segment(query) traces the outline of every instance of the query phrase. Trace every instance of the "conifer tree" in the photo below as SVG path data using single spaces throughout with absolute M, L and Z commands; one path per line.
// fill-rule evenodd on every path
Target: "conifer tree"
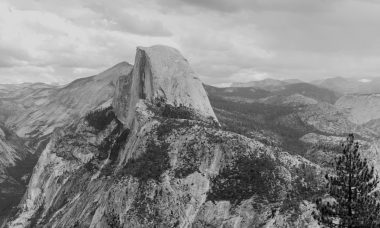
M 377 175 L 375 174 L 373 166 L 370 167 L 366 159 L 362 158 L 359 151 L 359 146 L 358 142 L 354 142 L 354 138 L 353 134 L 349 134 L 343 149 L 343 153 L 335 159 L 334 164 L 335 172 L 330 175 L 326 174 L 328 192 L 331 197 L 322 203 L 321 199 L 317 199 L 317 204 L 320 214 L 318 218 L 321 223 L 330 227 L 347 227 L 351 228 L 358 227 L 379 227 L 379 222 L 380 204 L 377 202 L 378 194 L 375 190 L 379 181 Z

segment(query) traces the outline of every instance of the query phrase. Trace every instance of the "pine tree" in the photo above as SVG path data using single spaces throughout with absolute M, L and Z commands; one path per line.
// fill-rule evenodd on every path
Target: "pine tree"
M 377 176 L 374 172 L 373 166 L 369 167 L 367 160 L 362 158 L 359 151 L 359 146 L 358 142 L 354 142 L 354 138 L 353 134 L 349 134 L 343 149 L 343 153 L 336 158 L 334 163 L 335 173 L 330 175 L 326 174 L 328 192 L 330 196 L 330 200 L 324 200 L 324 202 L 320 199 L 317 200 L 317 207 L 320 212 L 318 220 L 329 227 L 347 227 L 351 228 L 358 227 L 379 227 L 379 222 L 380 204 L 377 202 L 378 194 L 375 190 L 379 181 Z

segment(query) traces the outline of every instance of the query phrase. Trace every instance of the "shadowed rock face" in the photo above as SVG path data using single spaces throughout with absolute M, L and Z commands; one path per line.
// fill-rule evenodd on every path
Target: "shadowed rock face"
M 130 64 L 123 62 L 95 76 L 79 79 L 65 86 L 61 87 L 43 84 L 44 83 L 12 85 L 0 85 L 0 203 L 0 227 L 2 222 L 2 218 L 8 214 L 13 206 L 17 206 L 26 190 L 27 184 L 33 168 L 36 164 L 39 156 L 49 140 L 51 133 L 58 127 L 65 126 L 72 122 L 77 120 L 91 110 L 100 105 L 109 105 L 115 91 L 115 84 L 119 77 L 123 75 L 128 75 L 132 68 Z
M 29 179 L 31 170 L 33 166 L 37 161 L 37 156 L 33 154 L 31 149 L 25 146 L 25 140 L 20 138 L 7 128 L 0 123 L 0 227 L 3 219 L 8 215 L 11 210 L 11 208 L 19 203 L 26 188 L 26 184 Z
M 130 104 L 131 91 L 132 79 L 132 70 L 128 75 L 122 76 L 119 78 L 117 82 L 115 87 L 115 91 L 112 103 L 112 105 L 114 109 L 115 114 L 117 115 L 120 120 L 125 120 L 127 117 Z
M 314 209 L 310 197 L 290 198 L 301 189 L 311 195 L 316 194 L 323 181 L 319 179 L 321 168 L 299 156 L 295 156 L 241 135 L 224 131 L 220 129 L 203 88 L 184 58 L 175 50 L 168 47 L 156 46 L 151 48 L 138 48 L 133 72 L 128 76 L 120 78 L 116 85 L 114 108 L 104 106 L 94 110 L 73 123 L 55 131 L 48 145 L 41 155 L 35 168 L 23 201 L 9 223 L 9 227 L 183 227 L 275 227 L 316 225 L 311 214 Z M 314 181 L 306 187 L 301 183 L 305 176 Z

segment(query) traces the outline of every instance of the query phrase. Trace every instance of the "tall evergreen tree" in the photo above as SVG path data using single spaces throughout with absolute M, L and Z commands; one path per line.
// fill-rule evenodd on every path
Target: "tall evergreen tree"
M 377 200 L 378 194 L 375 190 L 379 181 L 377 176 L 374 172 L 373 166 L 370 167 L 366 159 L 362 158 L 359 151 L 359 146 L 358 142 L 354 142 L 354 138 L 353 134 L 349 134 L 343 149 L 343 153 L 336 158 L 334 163 L 335 173 L 330 175 L 326 174 L 328 192 L 331 197 L 322 203 L 321 199 L 317 199 L 317 207 L 320 212 L 319 221 L 323 224 L 329 227 L 347 227 L 351 228 L 358 227 L 379 227 L 379 221 L 380 205 Z

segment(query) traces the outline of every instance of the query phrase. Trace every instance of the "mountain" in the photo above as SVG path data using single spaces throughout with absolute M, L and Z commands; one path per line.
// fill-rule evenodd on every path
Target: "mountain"
M 129 110 L 126 117 L 118 116 L 128 127 L 135 115 L 134 108 L 140 99 L 145 99 L 151 102 L 163 102 L 167 104 L 176 106 L 180 104 L 201 113 L 203 117 L 210 118 L 216 120 L 213 110 L 208 101 L 207 95 L 202 86 L 201 82 L 184 57 L 175 49 L 162 46 L 156 46 L 149 48 L 138 48 L 136 55 L 134 69 L 140 67 L 141 69 L 132 71 L 131 95 L 129 105 Z M 171 63 L 175 60 L 175 64 Z M 120 111 L 116 110 L 117 114 Z
M 299 140 L 304 135 L 310 133 L 315 133 L 329 136 L 331 135 L 342 136 L 350 132 L 354 132 L 369 140 L 377 136 L 375 132 L 367 127 L 358 125 L 349 121 L 349 115 L 343 110 L 330 103 L 319 101 L 297 94 L 292 95 L 280 98 L 275 96 L 271 96 L 251 102 L 243 102 L 237 99 L 231 100 L 230 97 L 219 94 L 209 92 L 210 101 L 220 122 L 225 129 L 231 131 L 253 138 L 270 145 L 274 144 L 293 154 L 298 154 L 303 156 L 308 146 Z
M 266 89 L 260 87 L 217 88 L 202 83 L 187 61 L 177 50 L 166 46 L 137 47 L 134 66 L 122 63 L 96 76 L 77 80 L 66 86 L 51 86 L 42 84 L 0 86 L 0 116 L 5 123 L 3 133 L 0 132 L 0 139 L 15 149 L 19 144 L 23 153 L 10 151 L 6 157 L 7 161 L 16 161 L 6 169 L 7 175 L 20 184 L 22 180 L 28 180 L 27 171 L 14 173 L 30 160 L 23 155 L 27 152 L 38 158 L 24 196 L 18 207 L 5 212 L 9 215 L 5 227 L 319 227 L 313 216 L 316 209 L 314 200 L 325 195 L 325 184 L 324 174 L 330 169 L 330 163 L 341 149 L 340 146 L 347 133 L 354 132 L 359 139 L 363 155 L 380 171 L 379 131 L 366 125 L 351 121 L 351 115 L 348 109 L 337 105 L 340 95 L 328 89 L 295 81 L 277 85 L 269 80 L 262 84 Z M 19 194 L 25 190 L 14 182 L 4 182 L 9 189 L 13 188 Z M 13 140 L 1 135 L 13 135 Z M 53 110 L 59 110 L 62 116 Z
M 314 84 L 321 87 L 329 89 L 338 93 L 339 94 L 365 94 L 380 93 L 380 78 L 366 78 L 362 79 L 358 78 L 350 78 L 336 77 L 334 78 L 329 78 L 312 82 Z
M 260 98 L 256 98 L 246 99 L 244 93 L 239 98 L 239 90 L 244 88 L 235 88 L 233 100 L 227 93 L 218 92 L 213 89 L 206 87 L 211 103 L 223 129 L 241 134 L 253 139 L 260 141 L 266 145 L 275 146 L 294 155 L 299 155 L 325 168 L 328 163 L 339 150 L 339 145 L 344 140 L 344 136 L 351 132 L 355 133 L 357 137 L 363 140 L 367 146 L 364 154 L 380 171 L 380 163 L 377 159 L 377 148 L 380 129 L 380 119 L 375 119 L 365 124 L 363 124 L 352 121 L 350 112 L 346 109 L 336 105 L 338 97 L 332 91 L 309 84 L 295 84 L 286 89 L 267 94 Z M 373 109 L 372 106 L 376 107 L 375 103 L 363 102 L 362 101 L 363 108 L 359 105 L 356 111 Z M 324 146 L 325 139 L 334 143 Z M 223 88 L 223 91 L 228 91 L 229 88 Z
M 29 137 L 38 138 L 50 134 L 57 127 L 62 126 L 76 117 L 84 114 L 95 107 L 104 103 L 109 102 L 113 95 L 116 81 L 120 76 L 128 74 L 133 67 L 129 64 L 125 62 L 118 64 L 111 68 L 97 75 L 91 77 L 79 79 L 63 87 L 35 86 L 32 87 L 32 92 L 17 91 L 11 96 L 0 98 L 0 102 L 1 113 L 14 113 L 6 118 L 5 123 L 21 137 Z
M 134 68 L 128 75 L 119 77 L 111 106 L 101 105 L 71 123 L 55 130 L 49 143 L 41 155 L 35 168 L 26 193 L 22 202 L 8 223 L 9 227 L 147 227 L 159 226 L 164 227 L 253 227 L 260 226 L 275 227 L 316 225 L 312 215 L 314 209 L 311 199 L 319 193 L 319 186 L 323 185 L 321 167 L 297 155 L 292 155 L 275 146 L 267 145 L 257 140 L 221 129 L 202 84 L 187 62 L 177 50 L 162 46 L 155 46 L 148 48 L 138 48 Z M 304 179 L 309 185 L 301 184 Z
M 315 80 L 309 83 L 306 83 L 298 79 L 290 79 L 284 80 L 270 79 L 270 78 L 262 80 L 246 82 L 247 83 L 236 82 L 232 83 L 230 87 L 252 87 L 265 90 L 272 92 L 276 92 L 282 90 L 284 90 L 287 85 L 298 84 L 311 84 L 335 92 L 335 96 L 339 97 L 346 94 L 367 94 L 380 93 L 380 77 L 362 78 L 353 78 L 335 77 L 332 78 L 323 79 L 319 80 Z
M 9 212 L 11 208 L 19 203 L 24 192 L 33 168 L 37 161 L 40 154 L 47 144 L 54 129 L 67 125 L 94 108 L 106 103 L 111 104 L 115 89 L 115 84 L 119 77 L 127 74 L 132 70 L 132 66 L 127 63 L 123 62 L 97 75 L 91 77 L 79 79 L 65 86 L 55 86 L 38 83 L 33 84 L 27 83 L 16 85 L 0 85 L 0 124 L 4 137 L 0 139 L 0 163 L 1 185 L 2 189 L 0 193 L 0 225 L 3 216 Z
M 244 101 L 248 102 L 257 100 L 258 99 L 267 97 L 272 95 L 272 93 L 266 90 L 261 89 L 257 88 L 247 87 L 233 87 L 221 88 L 215 87 L 208 85 L 204 85 L 205 90 L 207 91 L 208 95 L 220 96 L 233 100 L 240 101 Z
M 292 154 L 300 155 L 314 162 L 318 163 L 320 159 L 314 160 L 313 154 L 315 150 L 310 148 L 310 144 L 300 139 L 309 134 L 317 138 L 322 136 L 327 137 L 341 137 L 353 131 L 362 138 L 366 139 L 368 143 L 375 142 L 378 135 L 379 130 L 370 126 L 358 124 L 351 121 L 349 113 L 344 109 L 335 105 L 335 103 L 339 98 L 333 91 L 310 84 L 306 83 L 297 83 L 295 84 L 285 85 L 283 89 L 271 92 L 254 88 L 233 87 L 229 88 L 214 88 L 209 86 L 205 86 L 209 96 L 211 103 L 223 129 L 241 134 L 259 141 L 265 144 L 281 148 Z
M 270 91 L 254 87 L 233 87 L 219 88 L 206 85 L 205 84 L 205 88 L 208 94 L 212 96 L 218 96 L 223 97 L 232 101 L 246 102 L 250 103 L 254 102 L 278 104 L 283 103 L 299 105 L 300 104 L 305 104 L 321 102 L 325 102 L 333 104 L 338 100 L 339 96 L 336 95 L 336 93 L 328 89 L 318 87 L 314 85 L 306 83 L 296 83 L 294 84 L 288 84 L 284 85 L 280 88 L 275 91 Z
M 245 83 L 235 82 L 231 84 L 231 87 L 253 87 L 262 89 L 270 91 L 276 91 L 282 89 L 285 85 L 289 84 L 289 82 L 281 81 L 282 80 L 273 79 L 267 78 L 269 79 L 265 79 L 256 81 L 252 81 Z
M 342 97 L 336 102 L 336 106 L 346 110 L 349 114 L 351 121 L 357 124 L 363 124 L 368 122 L 372 120 L 380 119 L 380 94 L 349 94 L 351 95 L 346 95 Z
M 303 83 L 305 82 L 299 79 L 283 79 L 285 80 L 281 80 L 289 84 Z
M 326 102 L 332 104 L 334 104 L 338 98 L 338 96 L 332 91 L 328 89 L 322 88 L 306 83 L 295 83 L 297 84 L 293 84 L 285 85 L 283 89 L 276 91 L 270 99 L 274 102 L 278 99 L 282 100 L 287 99 L 292 99 L 292 97 L 298 99 L 301 97 L 311 98 L 312 99 L 321 102 Z M 294 97 L 294 95 L 298 96 Z

